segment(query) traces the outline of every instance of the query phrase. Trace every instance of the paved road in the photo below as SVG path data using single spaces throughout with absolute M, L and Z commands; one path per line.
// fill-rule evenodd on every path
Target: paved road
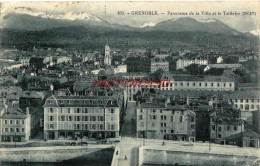
M 136 134 L 136 102 L 128 102 L 127 106 L 126 115 L 124 119 L 124 123 L 122 127 L 122 134 L 121 132 L 122 137 L 134 137 Z

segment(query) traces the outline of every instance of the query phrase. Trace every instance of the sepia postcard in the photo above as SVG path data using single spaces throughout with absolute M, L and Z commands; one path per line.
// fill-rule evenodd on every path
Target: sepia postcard
M 260 31 L 260 1 L 139 1 L 26 1 L 0 2 L 0 166 L 7 166 L 260 166 L 260 88 L 259 84 L 260 68 L 260 51 L 259 47 Z

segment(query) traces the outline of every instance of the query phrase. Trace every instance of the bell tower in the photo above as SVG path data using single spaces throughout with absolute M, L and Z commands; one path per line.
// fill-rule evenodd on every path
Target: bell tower
M 105 53 L 104 64 L 107 65 L 111 65 L 111 58 L 112 60 L 110 52 L 110 48 L 106 43 L 105 48 Z

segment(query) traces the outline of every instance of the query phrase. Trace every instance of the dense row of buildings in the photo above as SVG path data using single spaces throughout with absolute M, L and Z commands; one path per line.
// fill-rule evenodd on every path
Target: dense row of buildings
M 33 130 L 43 130 L 44 140 L 61 139 L 93 138 L 98 139 L 119 138 L 126 108 L 128 102 L 136 101 L 136 109 L 129 111 L 135 111 L 134 116 L 136 132 L 136 137 L 141 138 L 183 141 L 202 141 L 250 147 L 259 147 L 259 115 L 260 96 L 258 91 L 237 91 L 235 78 L 231 76 L 206 75 L 202 76 L 168 72 L 171 64 L 166 59 L 172 56 L 168 53 L 159 54 L 155 53 L 152 59 L 149 73 L 129 73 L 126 64 L 119 60 L 113 60 L 113 55 L 118 55 L 120 51 L 110 49 L 109 45 L 105 45 L 104 53 L 97 51 L 84 54 L 77 53 L 66 56 L 64 54 L 48 56 L 18 57 L 23 67 L 16 71 L 17 79 L 10 76 L 0 77 L 2 83 L 14 82 L 15 86 L 0 86 L 1 103 L 0 128 L 1 142 L 17 142 L 30 140 Z M 203 66 L 205 71 L 215 68 L 228 68 L 232 71 L 243 67 L 235 64 L 228 65 L 223 63 L 222 57 L 218 55 L 217 64 L 210 64 L 209 58 L 185 58 L 190 51 L 179 51 L 179 57 L 176 63 L 176 70 L 183 69 L 192 64 Z M 96 80 L 101 82 L 108 79 L 126 80 L 130 79 L 142 81 L 141 86 L 123 86 L 121 82 L 118 87 L 114 84 L 106 86 L 110 82 L 105 82 L 105 86 L 93 85 Z M 145 87 L 146 81 L 154 77 L 158 80 L 166 80 L 160 87 Z M 250 124 L 246 121 L 248 117 L 244 117 L 243 112 L 248 112 L 253 120 Z M 135 49 L 128 51 L 129 55 L 135 54 Z M 140 49 L 136 55 L 147 53 Z M 161 75 L 157 71 L 164 71 Z M 17 82 L 21 87 L 16 86 Z

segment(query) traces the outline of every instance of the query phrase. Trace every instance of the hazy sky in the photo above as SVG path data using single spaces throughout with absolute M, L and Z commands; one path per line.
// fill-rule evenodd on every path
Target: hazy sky
M 1 13 L 10 12 L 13 8 L 18 6 L 29 7 L 34 8 L 41 11 L 52 12 L 61 12 L 76 11 L 81 12 L 83 11 L 88 12 L 105 20 L 111 23 L 115 23 L 123 25 L 137 26 L 141 26 L 145 23 L 155 23 L 169 19 L 183 17 L 164 14 L 154 16 L 132 15 L 118 15 L 117 12 L 119 11 L 123 11 L 126 13 L 134 11 L 158 11 L 159 13 L 176 12 L 198 12 L 201 14 L 202 11 L 209 12 L 221 12 L 222 14 L 221 16 L 201 16 L 203 15 L 195 16 L 188 16 L 197 19 L 212 18 L 216 18 L 233 28 L 242 31 L 248 31 L 252 30 L 259 29 L 260 9 L 260 2 L 220 2 L 3 2 L 2 7 Z M 256 12 L 256 15 L 250 16 L 223 16 L 223 15 L 223 11 L 230 12 Z

